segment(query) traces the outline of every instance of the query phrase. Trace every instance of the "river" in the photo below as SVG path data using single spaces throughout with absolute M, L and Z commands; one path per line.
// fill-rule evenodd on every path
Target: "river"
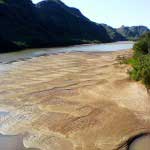
M 60 150 L 72 150 L 77 143 L 79 150 L 83 144 L 83 150 L 109 149 L 113 149 L 126 139 L 130 139 L 131 133 L 136 136 L 135 130 L 144 133 L 143 129 L 149 130 L 149 102 L 145 88 L 138 83 L 134 83 L 129 80 L 127 72 L 129 66 L 125 65 L 121 65 L 116 62 L 116 58 L 121 55 L 123 56 L 131 51 L 122 51 L 120 50 L 132 49 L 134 42 L 117 42 L 115 43 L 82 45 L 54 48 L 43 48 L 26 50 L 4 54 L 0 54 L 0 73 L 7 70 L 8 74 L 0 75 L 0 133 L 0 150 L 25 150 L 25 147 L 34 147 L 38 149 L 45 150 L 55 149 Z M 133 150 L 140 150 L 139 145 L 145 150 L 149 149 L 149 137 L 143 135 L 142 139 L 133 141 L 128 149 Z M 34 57 L 39 57 L 30 61 L 20 61 Z M 101 53 L 109 51 L 120 51 L 116 53 Z M 89 52 L 100 52 L 95 54 Z M 40 57 L 46 55 L 51 55 L 46 57 Z M 9 70 L 10 66 L 12 69 L 10 73 Z M 36 150 L 34 149 L 26 149 L 29 150 Z M 17 67 L 14 69 L 11 67 Z
M 62 53 L 79 52 L 102 52 L 117 51 L 121 50 L 132 49 L 134 42 L 128 41 L 124 42 L 118 42 L 102 44 L 87 44 L 71 46 L 63 47 L 48 48 L 30 49 L 23 50 L 18 52 L 14 52 L 8 53 L 0 54 L 0 63 L 5 63 L 5 64 L 21 60 L 28 59 L 34 57 L 44 56 L 46 55 Z

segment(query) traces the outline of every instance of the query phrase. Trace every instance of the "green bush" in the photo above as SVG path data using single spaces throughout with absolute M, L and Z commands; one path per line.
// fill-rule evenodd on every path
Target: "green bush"
M 150 55 L 144 55 L 137 58 L 134 58 L 134 63 L 132 63 L 133 69 L 130 73 L 131 78 L 137 81 L 141 81 L 140 80 L 148 87 L 150 87 Z
M 148 52 L 148 44 L 146 40 L 141 40 L 139 41 L 135 44 L 133 49 L 134 49 L 136 53 L 138 53 L 147 54 Z
M 135 52 L 136 55 L 136 53 L 140 54 L 138 53 L 144 54 L 148 54 L 149 53 L 150 45 L 150 33 L 149 32 L 145 34 L 139 39 L 139 40 L 136 44 L 135 42 L 134 48 L 133 48 Z
M 148 34 L 143 35 L 139 40 L 134 46 L 134 54 L 133 58 L 129 59 L 128 62 L 128 63 L 132 65 L 133 68 L 132 71 L 129 72 L 131 78 L 137 81 L 141 81 L 145 84 L 147 88 L 150 88 L 150 33 L 146 33 Z

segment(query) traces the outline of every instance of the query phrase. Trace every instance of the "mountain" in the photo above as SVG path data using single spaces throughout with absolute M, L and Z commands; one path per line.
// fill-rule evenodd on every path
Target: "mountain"
M 106 31 L 103 27 L 98 25 L 95 23 L 91 21 L 82 14 L 78 9 L 66 6 L 64 3 L 59 0 L 46 0 L 37 4 L 36 7 L 39 13 L 40 17 L 44 23 L 47 27 L 48 31 L 52 31 L 54 30 L 51 26 L 52 22 L 54 24 L 55 28 L 55 35 L 58 37 L 61 37 L 64 43 L 64 40 L 69 41 L 67 40 L 71 39 L 74 41 L 93 41 L 95 40 L 103 42 L 110 42 L 110 39 Z
M 43 46 L 50 43 L 50 41 L 54 42 L 53 34 L 49 35 L 46 29 L 44 28 L 42 23 L 40 19 L 39 18 L 38 13 L 35 7 L 31 1 L 29 0 L 2 0 L 5 2 L 1 3 L 0 4 L 0 37 L 5 39 L 6 40 L 11 42 L 14 43 L 20 47 L 24 48 L 27 47 L 36 47 Z
M 125 41 L 128 39 L 126 37 L 119 33 L 116 29 L 111 27 L 111 26 L 106 25 L 108 24 L 101 24 L 105 29 L 107 32 L 107 33 L 109 36 L 112 42 L 119 41 Z
M 130 26 L 132 27 L 120 26 L 122 27 L 115 29 L 117 28 L 112 28 L 112 27 L 105 24 L 101 24 L 106 30 L 112 42 L 113 41 L 121 41 L 132 40 L 136 40 L 140 37 L 147 32 L 149 32 L 150 30 L 150 29 L 149 29 L 145 26 Z
M 148 28 L 142 26 L 136 27 L 122 27 L 118 29 L 115 29 L 109 26 L 104 24 L 100 24 L 93 22 L 83 15 L 78 9 L 66 6 L 64 3 L 59 0 L 45 0 L 34 5 L 31 0 L 0 0 L 0 52 L 5 52 L 12 51 L 24 48 L 42 47 L 61 46 L 77 44 L 97 42 L 110 42 L 126 40 L 137 39 L 141 35 L 147 31 L 148 31 Z
M 59 0 L 46 0 L 35 5 L 33 4 L 31 0 L 0 0 L 0 39 L 1 39 L 10 43 L 6 46 L 7 52 L 10 44 L 10 52 L 13 45 L 20 48 L 41 47 L 56 46 L 65 45 L 85 43 L 94 41 L 105 42 L 109 42 L 111 41 L 105 29 L 101 26 L 99 26 L 84 16 L 82 14 L 79 10 L 75 8 L 71 8 L 67 6 Z M 0 50 L 5 52 L 5 48 L 3 42 L 0 42 Z
M 129 40 L 136 40 L 141 36 L 147 32 L 149 32 L 150 30 L 150 29 L 149 29 L 145 26 L 134 26 L 130 27 L 122 26 L 121 27 L 117 29 L 117 32 L 121 34 L 121 35 Z

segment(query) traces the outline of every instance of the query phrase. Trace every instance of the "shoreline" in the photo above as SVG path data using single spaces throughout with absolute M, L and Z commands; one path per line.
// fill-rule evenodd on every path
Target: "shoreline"
M 28 60 L 40 57 L 48 56 L 53 55 L 51 56 L 55 55 L 68 54 L 68 52 L 58 52 L 58 53 L 44 54 L 42 54 L 38 56 L 34 56 L 30 58 L 31 57 L 27 58 L 21 58 L 17 60 L 6 62 L 0 62 L 0 64 L 11 64 L 24 61 L 28 61 Z M 86 51 L 83 51 L 69 52 L 69 54 L 80 53 L 94 54 L 98 54 L 96 53 L 100 54 L 101 52 L 101 54 L 112 53 L 117 52 L 128 51 L 128 49 L 122 49 L 124 50 L 110 51 L 103 51 L 99 52 L 93 51 L 94 52 L 90 51 L 92 52 L 88 51 L 90 52 Z
M 77 46 L 87 46 L 92 45 L 103 44 L 107 45 L 105 44 L 121 43 L 133 43 L 136 41 L 130 41 L 126 40 L 128 41 L 123 41 L 109 42 L 103 43 L 99 42 L 83 43 L 79 44 L 81 43 L 76 44 L 66 45 L 62 45 L 58 46 L 60 45 L 56 46 L 44 47 L 35 47 L 23 48 L 19 50 L 13 51 L 3 52 L 5 53 L 1 52 L 3 53 L 0 53 L 1 54 L 15 53 L 28 50 L 32 50 L 35 49 L 33 50 L 40 49 L 52 49 L 57 48 L 55 49 L 59 48 L 63 48 Z

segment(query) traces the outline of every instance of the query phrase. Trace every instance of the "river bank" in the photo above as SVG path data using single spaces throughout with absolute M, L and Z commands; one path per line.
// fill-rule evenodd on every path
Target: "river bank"
M 0 133 L 9 135 L 24 134 L 24 143 L 26 147 L 31 147 L 38 148 L 42 150 L 98 150 L 100 149 L 105 150 L 124 149 L 126 150 L 124 146 L 129 139 L 139 134 L 150 132 L 150 103 L 146 88 L 140 83 L 131 81 L 127 73 L 131 66 L 119 63 L 117 58 L 120 56 L 125 58 L 133 54 L 131 50 L 126 51 L 110 52 L 105 53 L 91 52 L 60 53 L 56 55 L 43 56 L 16 63 L 18 64 L 4 74 L 0 74 L 0 111 L 7 114 L 0 119 Z

